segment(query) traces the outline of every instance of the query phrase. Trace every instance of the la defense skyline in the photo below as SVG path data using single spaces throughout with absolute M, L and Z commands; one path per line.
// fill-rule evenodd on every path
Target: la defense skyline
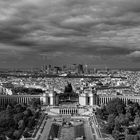
M 140 12 L 139 8 L 140 6 L 140 1 L 138 0 L 100 0 L 52 0 L 54 1 L 46 0 L 13 0 L 15 1 L 7 0 L 8 1 L 1 0 L 0 5 L 0 68 L 23 68 L 40 67 L 45 64 L 59 65 L 68 64 L 83 64 L 92 65 L 96 68 L 106 68 L 104 67 L 113 68 L 140 68 L 139 61 L 140 63 L 140 20 L 139 16 Z

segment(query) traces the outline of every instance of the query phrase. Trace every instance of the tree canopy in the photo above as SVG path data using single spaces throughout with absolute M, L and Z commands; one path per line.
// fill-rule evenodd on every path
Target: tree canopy
M 124 107 L 125 109 L 125 104 L 123 103 L 121 99 L 117 98 L 112 99 L 111 102 L 110 100 L 106 106 L 107 112 L 110 114 L 114 114 L 123 113 Z
M 35 103 L 39 103 L 35 99 L 31 105 L 32 106 L 27 106 L 20 104 L 11 105 L 9 104 L 6 109 L 0 112 L 0 140 L 5 140 L 4 137 L 5 136 L 6 136 L 12 139 L 17 140 L 20 138 L 23 133 L 26 127 L 28 130 L 32 130 L 36 124 L 40 114 L 40 109 L 36 109 L 39 107 L 37 105 L 35 110 L 34 107 L 33 109 Z
M 97 115 L 99 115 L 101 119 L 106 119 L 107 123 L 105 124 L 104 129 L 106 132 L 107 133 L 112 134 L 112 135 L 115 139 L 116 140 L 124 139 L 125 137 L 125 140 L 140 140 L 140 105 L 137 103 L 130 101 L 128 101 L 127 105 L 124 104 L 122 100 L 118 98 L 115 98 L 108 102 L 108 104 L 103 107 L 105 108 L 97 109 Z M 105 110 L 108 113 L 104 113 Z

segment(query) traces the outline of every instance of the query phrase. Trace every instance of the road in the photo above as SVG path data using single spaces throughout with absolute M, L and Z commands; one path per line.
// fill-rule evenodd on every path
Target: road
M 42 124 L 39 129 L 36 136 L 37 140 L 47 140 L 47 139 L 49 135 L 50 130 L 52 123 L 52 119 L 46 119 L 48 120 L 44 119 Z
M 91 129 L 92 127 L 92 132 L 94 136 L 94 138 L 95 140 L 102 139 L 103 139 L 102 134 L 99 127 L 99 124 L 98 124 L 96 116 L 93 114 L 93 116 L 89 118 L 89 122 Z
M 88 119 L 89 118 L 87 118 L 84 124 L 85 132 L 86 140 L 96 140 L 94 134 L 93 136 L 93 132 L 91 128 L 90 123 Z

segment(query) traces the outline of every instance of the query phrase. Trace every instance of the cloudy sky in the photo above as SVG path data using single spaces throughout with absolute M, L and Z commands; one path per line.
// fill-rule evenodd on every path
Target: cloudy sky
M 56 64 L 69 63 L 74 64 L 72 63 L 92 64 L 96 67 L 113 67 L 117 68 L 128 67 L 140 67 L 140 0 L 0 0 L 0 67 L 23 67 L 40 66 L 46 63 L 47 64 L 51 63 Z

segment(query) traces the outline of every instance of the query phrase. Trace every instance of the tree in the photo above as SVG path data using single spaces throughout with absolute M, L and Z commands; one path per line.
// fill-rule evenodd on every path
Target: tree
M 129 129 L 127 128 L 126 127 L 124 131 L 125 137 L 129 134 Z
M 5 111 L 0 112 L 0 127 L 4 128 L 8 128 L 7 129 L 11 127 L 13 124 L 14 126 L 14 122 L 12 116 L 11 117 L 9 113 L 7 113 L 6 109 Z
M 23 132 L 22 130 L 15 130 L 13 134 L 13 136 L 16 138 L 14 139 L 19 139 L 21 136 Z
M 104 126 L 104 129 L 107 134 L 112 134 L 113 128 L 111 126 L 107 124 L 107 125 Z
M 35 118 L 34 117 L 30 117 L 28 121 L 28 128 L 31 129 L 35 126 Z
M 115 124 L 114 130 L 121 132 L 121 124 L 118 122 L 116 123 Z
M 23 112 L 26 117 L 28 117 L 32 116 L 32 112 L 31 109 L 28 108 Z
M 140 107 L 138 103 L 134 103 L 133 102 L 129 103 L 129 104 L 126 108 L 126 112 L 130 112 L 133 118 L 135 116 L 137 112 L 138 113 L 140 114 L 140 110 L 139 112 L 140 108 Z
M 105 106 L 102 106 L 101 110 L 99 107 L 98 109 L 97 107 L 96 112 L 99 117 L 100 118 L 106 120 L 108 115 L 108 113 Z
M 140 107 L 138 103 L 133 103 L 133 107 L 132 105 L 134 112 L 135 112 L 139 111 Z
M 9 104 L 6 109 L 6 110 L 9 115 L 13 115 L 14 111 L 13 113 L 13 109 Z
M 18 129 L 20 129 L 24 130 L 25 126 L 24 120 L 20 120 L 18 123 Z
M 113 130 L 115 125 L 115 117 L 117 117 L 113 114 L 110 114 L 108 117 L 108 128 L 111 133 L 112 133 Z
M 6 136 L 12 139 L 13 139 L 13 137 L 14 129 L 10 130 L 4 134 L 6 135 Z
M 30 135 L 26 130 L 25 132 L 24 130 L 23 135 L 25 138 L 31 137 L 31 133 Z
M 118 98 L 115 98 L 110 101 L 108 103 L 106 107 L 108 113 L 111 114 L 118 114 L 118 110 L 120 113 L 122 110 L 125 106 L 125 105 L 122 101 L 122 100 Z M 118 105 L 118 109 L 117 111 L 117 107 Z
M 137 127 L 140 126 L 140 116 L 139 115 L 135 115 L 135 117 L 134 122 Z
M 127 105 L 132 105 L 133 103 L 131 100 L 127 100 Z
M 19 121 L 23 119 L 24 115 L 23 113 L 18 113 L 14 115 L 14 119 L 16 124 L 18 124 Z
M 15 109 L 17 113 L 21 113 L 23 111 L 22 108 L 21 104 L 17 104 L 15 107 Z
M 0 140 L 5 140 L 6 139 L 4 135 L 2 133 L 0 136 Z
M 116 139 L 114 140 L 119 140 L 119 138 L 120 132 L 117 130 L 113 130 L 112 132 L 112 136 Z
M 129 118 L 128 120 L 124 114 L 119 114 L 115 119 L 115 121 L 118 121 L 121 125 L 128 126 L 129 124 Z
M 33 107 L 31 108 L 35 108 L 34 109 L 40 106 L 41 104 L 41 103 L 39 98 L 32 98 L 30 102 L 28 103 Z
M 129 122 L 133 120 L 133 118 L 130 112 L 126 112 L 125 117 Z
M 35 118 L 38 119 L 40 115 L 40 112 L 38 111 L 36 111 L 34 115 Z
M 96 111 L 98 117 L 99 115 L 99 118 L 104 119 L 104 113 L 102 109 L 97 108 Z
M 116 106 L 117 112 L 119 114 L 125 113 L 124 112 L 124 105 L 120 104 Z
M 24 105 L 25 104 L 20 104 L 10 105 L 12 104 L 7 105 L 7 106 L 6 110 L 0 112 L 0 136 L 4 135 L 15 140 L 18 140 L 22 134 L 25 129 L 25 127 L 29 127 L 29 129 L 33 128 L 36 124 L 36 119 L 34 118 L 38 118 L 38 117 L 40 113 L 40 108 L 38 108 L 39 103 L 40 105 L 40 101 L 39 99 L 35 99 L 34 101 L 33 99 L 33 106 L 36 106 L 37 103 L 37 109 L 32 108 L 31 109 Z M 0 138 L 0 140 L 2 139 L 6 139 L 4 138 Z M 32 111 L 30 110 L 32 109 Z
M 17 102 L 15 101 L 11 101 L 9 104 L 10 106 L 14 108 L 16 106 Z

